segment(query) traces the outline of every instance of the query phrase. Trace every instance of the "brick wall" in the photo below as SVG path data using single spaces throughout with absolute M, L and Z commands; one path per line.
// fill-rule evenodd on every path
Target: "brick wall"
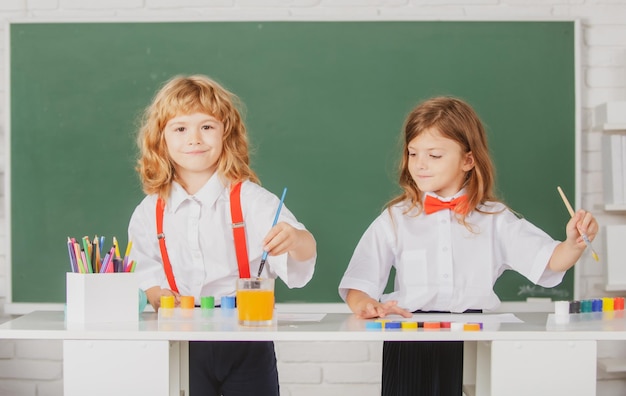
M 626 100 L 626 0 L 1 0 L 0 5 L 0 23 L 8 20 L 89 21 L 120 19 L 131 20 L 203 20 L 235 20 L 248 19 L 303 20 L 376 19 L 395 20 L 443 19 L 524 19 L 579 18 L 582 22 L 581 79 L 582 133 L 580 158 L 582 166 L 581 188 L 582 194 L 581 206 L 594 212 L 601 224 L 626 224 L 626 216 L 622 213 L 609 213 L 602 210 L 602 188 L 600 142 L 601 133 L 591 130 L 593 107 L 607 101 Z M 381 344 L 376 342 L 323 342 L 315 343 L 281 342 L 277 344 L 282 395 L 357 395 L 361 396 L 378 395 L 380 386 Z M 22 341 L 0 340 L 0 395 L 33 396 L 62 396 L 62 343 L 58 341 Z M 4 175 L 7 168 L 6 158 L 7 72 L 6 24 L 0 24 L 0 297 L 7 295 L 7 265 L 6 253 L 8 225 L 6 219 Z M 577 266 L 579 294 L 581 298 L 607 295 L 603 288 L 604 268 L 585 256 Z M 598 395 L 616 396 L 626 394 L 626 375 L 598 373 Z M 626 356 L 624 343 L 602 342 L 599 348 L 599 357 Z M 600 237 L 594 245 L 601 256 L 603 242 Z

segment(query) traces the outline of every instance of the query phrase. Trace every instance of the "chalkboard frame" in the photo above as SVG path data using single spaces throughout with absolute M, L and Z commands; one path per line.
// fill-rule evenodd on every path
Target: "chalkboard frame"
M 572 89 L 573 95 L 569 98 L 574 105 L 572 112 L 573 120 L 571 120 L 574 125 L 573 131 L 574 135 L 574 139 L 573 143 L 574 151 L 572 155 L 573 161 L 573 175 L 563 183 L 561 183 L 569 194 L 573 193 L 574 199 L 578 204 L 580 195 L 578 190 L 580 174 L 579 156 L 580 124 L 579 120 L 578 85 L 578 54 L 577 56 L 578 46 L 577 40 L 578 32 L 578 22 L 574 21 L 542 21 L 539 22 L 535 21 L 509 21 L 505 22 L 499 21 L 487 21 L 475 22 L 484 24 L 497 23 L 505 23 L 509 24 L 522 23 L 543 23 L 547 24 L 560 23 L 564 23 L 571 24 L 573 33 L 571 43 L 573 56 L 576 60 L 571 66 L 572 70 L 571 72 L 575 77 L 572 83 Z M 14 239 L 12 234 L 13 226 L 12 213 L 13 203 L 18 200 L 13 197 L 12 178 L 12 167 L 8 165 L 5 180 L 7 195 L 5 199 L 7 206 L 7 217 L 9 232 L 8 240 L 9 242 L 7 260 L 9 264 L 8 277 L 9 284 L 7 289 L 9 292 L 7 297 L 9 304 L 18 303 L 41 303 L 40 299 L 36 299 L 31 301 L 22 297 L 14 298 L 14 290 L 18 288 L 14 284 L 15 276 L 17 271 L 13 268 L 14 264 L 14 256 L 13 247 Z M 418 24 L 429 23 L 436 23 L 431 21 L 404 21 L 400 22 L 378 21 L 374 22 L 370 21 L 347 22 L 343 21 L 322 22 L 309 21 L 305 22 L 283 22 L 286 23 L 300 24 L 315 23 L 326 23 L 330 24 L 343 23 L 391 23 L 395 24 L 404 23 L 414 23 Z M 385 167 L 380 171 L 384 171 L 384 176 L 388 178 L 392 187 L 394 183 L 393 167 L 389 164 L 396 158 L 390 158 L 396 153 L 385 153 Z M 365 229 L 362 224 L 367 225 L 376 215 L 380 210 L 386 199 L 382 200 L 379 198 L 377 207 L 372 208 L 368 214 L 369 218 L 363 216 L 363 222 L 360 226 L 361 232 Z M 279 191 L 281 185 L 279 181 L 270 180 L 264 176 L 263 172 L 275 171 L 269 167 L 268 170 L 264 169 L 260 172 L 265 186 L 274 191 Z M 395 120 L 395 129 L 394 133 L 397 132 L 405 114 L 419 99 L 423 99 L 426 97 L 415 97 L 412 103 L 405 108 L 401 117 Z M 284 301 L 296 301 L 300 302 L 304 301 L 315 302 L 334 302 L 339 301 L 336 293 L 332 300 L 304 300 L 297 298 L 288 298 Z M 10 114 L 13 114 L 13 108 L 11 99 L 13 98 L 12 93 L 15 89 L 12 78 L 10 78 L 11 87 L 8 91 L 9 100 L 7 100 L 11 109 Z M 570 298 L 574 292 L 575 282 L 571 281 L 574 271 L 570 271 L 570 283 L 567 287 Z M 11 140 L 10 136 L 13 130 L 10 122 L 6 133 L 7 147 L 11 147 Z M 442 21 L 437 23 L 471 23 L 475 21 Z M 140 27 L 153 22 L 122 22 L 125 23 L 131 23 Z M 292 208 L 287 201 L 287 205 L 298 215 L 297 203 L 292 203 Z M 241 95 L 239 90 L 231 84 L 226 83 L 224 84 L 237 93 Z M 8 163 L 12 164 L 12 158 L 15 153 L 7 153 Z M 536 293 L 531 291 L 528 297 L 536 295 L 544 295 L 543 290 Z M 9 76 L 12 76 L 11 71 L 11 67 L 13 64 L 13 57 L 9 56 L 10 61 L 9 70 Z M 510 197 L 505 197 L 512 207 L 516 209 L 519 207 L 512 203 Z M 481 112 L 480 103 L 478 105 L 469 98 L 469 101 Z M 273 23 L 281 23 L 279 22 L 257 22 L 265 25 Z M 63 24 L 85 24 L 80 22 L 68 22 Z M 56 264 L 55 268 L 63 270 L 64 266 Z M 127 157 L 125 165 L 132 164 L 131 160 Z M 118 237 L 123 236 L 125 230 L 117 233 Z M 546 192 L 544 196 L 549 199 L 551 192 Z M 14 27 L 22 24 L 14 24 L 10 25 L 12 31 Z M 252 111 L 250 104 L 246 103 L 249 109 L 248 114 Z M 263 146 L 262 138 L 257 138 L 260 142 L 260 147 Z M 188 22 L 191 23 L 217 23 L 215 22 Z M 327 264 L 318 262 L 318 268 L 323 265 L 329 265 Z M 346 263 L 343 262 L 338 265 L 344 268 Z M 100 21 L 90 24 L 101 25 Z M 310 224 L 299 216 L 308 226 Z M 12 42 L 11 34 L 9 35 L 10 44 Z M 176 22 L 158 22 L 161 23 L 178 23 Z M 444 93 L 457 94 L 453 92 L 440 92 Z M 32 25 L 38 23 L 28 23 L 25 25 Z M 546 296 L 550 297 L 552 295 L 547 292 Z M 243 23 L 231 21 L 227 23 Z M 50 26 L 58 25 L 60 23 L 54 23 Z M 388 194 L 386 198 L 390 198 L 392 194 Z M 353 246 L 355 241 L 350 241 Z M 279 290 L 279 302 L 281 290 Z M 11 120 L 13 117 L 6 117 Z M 120 149 L 117 146 L 113 149 Z M 218 80 L 220 76 L 215 76 Z M 524 210 L 519 211 L 524 214 Z M 12 52 L 12 46 L 9 47 Z M 243 97 L 245 103 L 246 102 L 245 97 Z M 124 240 L 126 238 L 119 238 Z M 290 188 L 290 191 L 294 190 Z M 526 297 L 522 297 L 521 300 Z

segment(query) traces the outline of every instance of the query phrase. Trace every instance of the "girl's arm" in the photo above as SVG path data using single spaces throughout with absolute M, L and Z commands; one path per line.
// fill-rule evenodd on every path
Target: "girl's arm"
M 558 272 L 565 271 L 573 266 L 581 256 L 586 247 L 586 245 L 580 233 L 586 233 L 591 242 L 597 234 L 599 227 L 597 222 L 591 213 L 579 209 L 566 225 L 566 232 L 567 238 L 556 247 L 548 263 L 548 268 L 553 271 Z
M 383 317 L 390 314 L 397 314 L 407 318 L 412 317 L 412 313 L 404 309 L 397 306 L 397 301 L 389 301 L 385 303 L 379 302 L 360 290 L 350 289 L 347 294 L 346 301 L 353 313 L 359 318 L 366 319 L 370 318 Z

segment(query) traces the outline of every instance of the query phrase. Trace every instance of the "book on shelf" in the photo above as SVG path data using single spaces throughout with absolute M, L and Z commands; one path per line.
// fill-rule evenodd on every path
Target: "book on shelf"
M 602 137 L 602 166 L 603 178 L 604 204 L 624 204 L 626 195 L 626 185 L 624 168 L 626 164 L 624 160 L 624 153 L 626 153 L 626 135 L 616 134 L 604 134 Z

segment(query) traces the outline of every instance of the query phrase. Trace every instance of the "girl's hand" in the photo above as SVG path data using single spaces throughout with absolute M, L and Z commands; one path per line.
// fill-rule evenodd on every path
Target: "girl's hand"
M 582 237 L 583 232 L 587 235 L 590 241 L 594 240 L 599 230 L 599 226 L 596 220 L 592 214 L 583 210 L 578 210 L 566 225 L 567 241 L 572 244 L 582 249 L 586 247 L 585 243 Z
M 412 313 L 402 308 L 397 306 L 397 301 L 388 301 L 384 303 L 373 301 L 366 301 L 361 306 L 356 308 L 354 312 L 357 317 L 363 319 L 376 318 L 378 317 L 383 318 L 388 315 L 393 314 L 397 314 L 407 318 L 412 317 Z
M 308 231 L 297 229 L 290 225 L 284 222 L 279 222 L 269 231 L 263 241 L 264 245 L 263 250 L 268 252 L 268 255 L 275 256 L 287 253 L 295 259 L 301 261 L 307 260 L 313 257 L 315 253 L 316 245 L 314 238 Z
M 163 289 L 159 286 L 155 286 L 150 288 L 145 291 L 148 301 L 157 313 L 160 306 L 160 302 L 161 296 L 175 296 L 175 306 L 178 306 L 180 303 L 180 295 L 172 290 L 167 289 Z
M 384 317 L 391 314 L 397 314 L 407 318 L 412 317 L 412 313 L 404 309 L 397 306 L 397 301 L 389 301 L 382 303 L 371 297 L 362 291 L 354 289 L 350 289 L 347 294 L 346 298 L 346 302 L 357 318 L 366 319 L 380 317 Z
M 583 210 L 578 210 L 568 222 L 566 226 L 566 240 L 558 244 L 552 254 L 548 263 L 548 268 L 556 272 L 560 272 L 565 271 L 574 266 L 584 252 L 586 245 L 582 237 L 582 233 L 586 233 L 591 243 L 597 235 L 599 228 L 597 221 L 592 214 Z

